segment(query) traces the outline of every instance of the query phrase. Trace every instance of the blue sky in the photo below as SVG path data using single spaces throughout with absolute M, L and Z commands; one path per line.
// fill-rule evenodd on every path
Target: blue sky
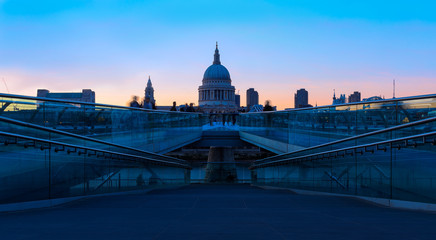
M 429 1 L 318 1 L 115 1 L 108 0 L 88 1 L 0 1 L 0 77 L 5 79 L 12 94 L 36 95 L 36 88 L 46 88 L 52 91 L 77 91 L 83 88 L 90 88 L 96 91 L 98 102 L 125 105 L 131 95 L 143 95 L 147 77 L 151 75 L 158 105 L 170 105 L 173 99 L 180 103 L 197 102 L 198 90 L 205 69 L 212 63 L 215 41 L 219 42 L 222 62 L 229 70 L 235 87 L 241 91 L 242 104 L 245 104 L 245 90 L 253 86 L 259 92 L 261 101 L 270 100 L 281 109 L 293 106 L 293 93 L 300 88 L 306 88 L 309 92 L 309 103 L 323 105 L 331 103 L 332 92 L 350 94 L 354 91 L 361 91 L 363 97 L 378 95 L 392 97 L 392 80 L 397 79 L 397 96 L 436 93 L 436 3 Z M 6 88 L 2 86 L 1 91 L 6 93 Z

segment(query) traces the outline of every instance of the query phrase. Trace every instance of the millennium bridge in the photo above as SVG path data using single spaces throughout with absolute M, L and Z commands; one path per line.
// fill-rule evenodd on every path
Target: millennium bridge
M 399 239 L 433 239 L 436 234 L 436 124 L 436 94 L 284 111 L 251 113 L 213 116 L 199 113 L 156 111 L 102 104 L 97 104 L 6 94 L 0 94 L 0 235 L 2 239 L 273 239 L 366 239 L 370 238 Z

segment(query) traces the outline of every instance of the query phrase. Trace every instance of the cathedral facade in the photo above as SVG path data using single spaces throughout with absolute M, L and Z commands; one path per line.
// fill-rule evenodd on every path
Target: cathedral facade
M 198 87 L 199 95 L 199 102 L 198 106 L 202 109 L 203 112 L 212 113 L 227 113 L 236 111 L 237 109 L 235 102 L 235 87 L 231 85 L 231 80 L 229 72 L 220 62 L 220 56 L 218 48 L 218 45 L 216 45 L 213 64 L 207 68 L 203 76 L 202 85 Z

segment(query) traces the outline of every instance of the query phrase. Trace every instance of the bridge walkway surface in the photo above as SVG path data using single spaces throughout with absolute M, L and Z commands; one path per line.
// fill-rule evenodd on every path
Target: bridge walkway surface
M 185 187 L 155 190 L 147 193 L 98 197 L 80 200 L 54 208 L 4 213 L 0 213 L 0 227 L 1 239 L 221 239 L 379 239 L 436 239 L 436 215 L 428 212 L 408 211 L 381 207 L 358 200 L 349 198 L 328 196 L 298 195 L 286 190 L 267 190 L 247 185 L 197 185 L 193 184 Z

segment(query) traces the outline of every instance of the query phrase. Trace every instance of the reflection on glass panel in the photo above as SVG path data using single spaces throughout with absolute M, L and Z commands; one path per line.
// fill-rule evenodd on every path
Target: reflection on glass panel
M 18 135 L 2 133 L 0 137 L 1 164 L 0 177 L 1 187 L 0 204 L 68 197 L 129 190 L 159 187 L 170 184 L 189 184 L 189 170 L 186 165 L 175 163 L 168 163 L 171 159 L 164 156 L 165 162 L 159 162 L 157 158 L 144 158 L 140 156 L 126 155 L 120 153 L 75 145 L 54 142 Z
M 431 203 L 436 203 L 436 131 L 410 136 L 401 139 L 397 139 L 350 147 L 343 149 L 326 151 L 303 155 L 281 161 L 271 162 L 252 166 L 252 171 L 256 171 L 257 184 L 281 186 L 293 188 L 354 195 Z
M 202 114 L 158 111 L 152 111 L 133 108 L 67 101 L 53 100 L 44 100 L 40 98 L 24 97 L 16 96 L 18 97 L 1 98 L 0 103 L 2 106 L 0 116 L 20 121 L 30 123 L 84 136 L 90 137 L 104 141 L 155 152 L 160 152 L 182 143 L 187 140 L 192 140 L 201 137 L 201 127 L 205 120 Z M 171 139 L 170 145 L 165 145 L 163 141 Z
M 1 160 L 0 175 L 0 204 L 103 193 L 136 189 L 153 188 L 171 184 L 189 184 L 190 171 L 185 161 L 153 153 L 166 151 L 188 141 L 192 141 L 201 137 L 201 127 L 205 120 L 201 114 L 150 111 L 125 107 L 55 100 L 48 100 L 30 97 L 15 96 L 0 98 L 0 156 Z
M 366 102 L 291 110 L 286 111 L 251 113 L 241 114 L 240 130 L 244 138 L 260 145 L 264 145 L 279 153 L 295 152 L 303 149 L 330 143 L 336 141 L 409 123 L 418 121 L 436 116 L 436 95 L 414 97 L 370 102 Z M 345 144 L 338 144 L 329 148 L 350 146 L 366 142 L 391 139 L 397 137 L 410 135 L 413 131 L 424 132 L 431 130 L 434 126 L 423 126 L 395 131 L 388 134 L 381 134 Z

